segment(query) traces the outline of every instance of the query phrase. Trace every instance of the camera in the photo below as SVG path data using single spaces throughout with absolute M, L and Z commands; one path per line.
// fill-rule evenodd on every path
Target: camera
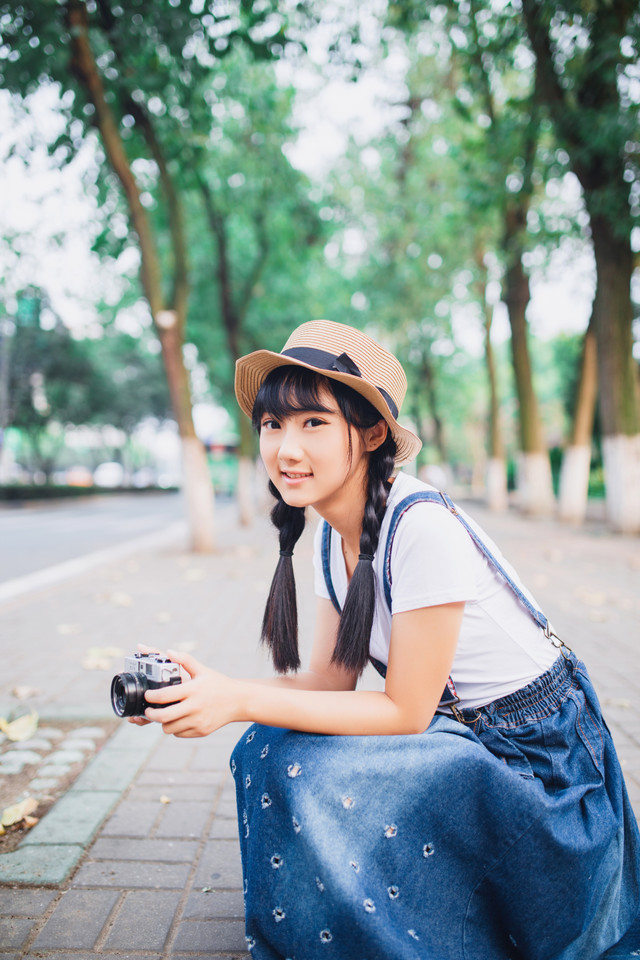
M 160 688 L 181 683 L 180 666 L 157 653 L 145 654 L 138 653 L 133 656 L 125 658 L 125 672 L 116 675 L 111 682 L 111 701 L 114 712 L 120 717 L 143 717 L 146 707 L 151 705 L 146 702 L 145 695 L 147 690 Z M 173 704 L 153 704 L 154 708 L 162 708 Z

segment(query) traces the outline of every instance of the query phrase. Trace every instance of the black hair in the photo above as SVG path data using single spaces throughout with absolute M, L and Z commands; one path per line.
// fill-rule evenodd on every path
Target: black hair
M 367 664 L 376 597 L 375 577 L 371 560 L 376 550 L 396 456 L 396 445 L 389 430 L 385 441 L 369 455 L 366 497 L 360 540 L 360 555 L 347 592 L 332 660 L 359 675 Z M 262 418 L 267 413 L 279 420 L 301 411 L 331 412 L 321 397 L 327 389 L 335 399 L 349 429 L 349 461 L 352 455 L 351 429 L 366 430 L 384 418 L 361 394 L 346 385 L 303 367 L 286 365 L 273 369 L 263 381 L 253 406 L 253 425 L 259 432 Z M 305 527 L 305 510 L 285 503 L 275 485 L 271 481 L 268 488 L 277 501 L 270 516 L 279 533 L 280 555 L 266 604 L 262 627 L 262 640 L 270 649 L 275 668 L 280 673 L 299 669 L 297 609 L 294 574 L 291 554 Z

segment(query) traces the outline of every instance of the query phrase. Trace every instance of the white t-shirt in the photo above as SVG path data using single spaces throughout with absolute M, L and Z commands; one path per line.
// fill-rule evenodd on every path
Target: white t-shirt
M 384 556 L 390 523 L 395 506 L 407 496 L 418 491 L 436 489 L 400 472 L 392 485 L 373 565 L 376 578 L 377 597 L 369 651 L 371 656 L 386 665 L 388 661 L 392 614 L 452 602 L 465 601 L 463 620 L 451 674 L 462 707 L 481 706 L 518 690 L 546 671 L 558 656 L 558 651 L 513 592 L 485 558 L 459 520 L 442 504 L 431 502 L 417 502 L 400 518 L 394 538 L 391 556 L 391 613 L 384 594 L 383 576 Z M 332 530 L 331 543 L 331 577 L 338 602 L 343 606 L 348 586 L 341 537 Z M 458 508 L 459 512 L 535 608 L 540 608 L 494 543 L 468 515 Z M 330 599 L 322 569 L 322 521 L 316 532 L 314 549 L 315 591 L 318 596 Z

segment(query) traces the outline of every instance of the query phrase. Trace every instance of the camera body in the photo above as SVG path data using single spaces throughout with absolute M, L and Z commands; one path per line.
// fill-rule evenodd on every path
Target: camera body
M 111 688 L 111 700 L 113 709 L 118 717 L 144 717 L 144 710 L 151 705 L 146 702 L 145 695 L 147 690 L 156 689 L 181 683 L 180 666 L 157 653 L 139 654 L 125 658 L 124 672 L 113 677 Z M 154 708 L 162 708 L 172 704 L 153 704 Z

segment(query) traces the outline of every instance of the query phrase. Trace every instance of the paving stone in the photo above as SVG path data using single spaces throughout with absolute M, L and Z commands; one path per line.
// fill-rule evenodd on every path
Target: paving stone
M 131 950 L 143 949 L 162 950 L 171 926 L 182 892 L 152 891 L 154 892 L 136 891 L 128 893 L 104 944 L 104 950 L 127 948 Z
M 186 921 L 180 924 L 174 945 L 176 951 L 204 951 L 216 953 L 222 951 L 246 951 L 245 927 L 243 922 L 225 921 L 212 921 Z
M 49 740 L 57 740 L 63 736 L 63 731 L 57 728 L 50 726 L 40 727 L 39 726 L 38 731 L 39 736 L 47 738 Z
M 145 840 L 119 839 L 111 839 L 104 837 L 99 837 L 91 848 L 91 858 L 97 860 L 103 859 L 118 860 L 178 862 L 185 862 L 192 863 L 197 853 L 198 845 L 197 841 L 181 840 L 171 840 L 149 839 Z
M 162 819 L 158 826 L 155 835 L 162 838 L 173 837 L 195 838 L 200 836 L 211 814 L 211 803 L 184 801 L 176 801 L 164 806 L 165 811 Z
M 160 889 L 185 889 L 192 864 L 174 864 L 147 862 L 98 861 L 83 864 L 74 878 L 73 887 L 107 887 L 129 889 L 141 888 Z
M 185 785 L 218 787 L 222 778 L 219 771 L 173 771 L 169 776 L 166 771 L 153 770 L 146 767 L 136 779 L 136 784 L 141 786 L 150 785 L 166 785 L 167 792 L 175 786 Z
M 107 735 L 103 728 L 94 726 L 95 727 L 82 727 L 75 730 L 75 736 L 81 738 L 102 739 Z
M 94 740 L 77 738 L 69 738 L 71 739 L 66 739 L 60 744 L 60 748 L 64 750 L 75 751 L 94 751 L 96 748 L 96 744 Z
M 105 747 L 95 757 L 76 782 L 76 788 L 86 790 L 124 790 L 129 784 L 146 758 L 146 748 L 137 752 L 112 749 Z M 84 760 L 84 755 L 80 753 L 80 758 Z
M 41 763 L 43 759 L 42 755 L 33 750 L 29 750 L 20 748 L 6 754 L 0 761 L 2 766 L 9 765 L 13 763 L 20 763 L 23 765 L 31 765 Z
M 42 795 L 54 789 L 59 784 L 59 778 L 50 778 L 36 777 L 29 783 L 28 792 Z
M 241 891 L 218 891 L 204 892 L 200 890 L 193 890 L 190 894 L 184 909 L 183 915 L 184 919 L 193 919 L 204 920 L 222 918 L 231 918 L 244 919 L 244 900 Z
M 206 785 L 201 786 L 190 784 L 170 785 L 165 782 L 157 784 L 139 786 L 139 777 L 127 795 L 129 800 L 142 801 L 159 801 L 161 797 L 168 797 L 171 802 L 178 801 L 198 801 L 207 802 L 210 810 L 218 787 Z
M 84 752 L 77 750 L 63 749 L 59 749 L 46 758 L 50 764 L 70 765 L 84 761 L 85 757 Z
M 36 890 L 14 890 L 5 888 L 0 891 L 0 913 L 9 916 L 30 916 L 40 918 L 58 893 L 54 891 Z
M 12 744 L 8 749 L 12 751 L 23 749 L 28 750 L 40 750 L 49 751 L 52 746 L 49 740 L 42 738 L 33 738 L 31 739 Z
M 137 802 L 126 800 L 120 803 L 114 814 L 107 822 L 102 830 L 102 836 L 124 836 L 134 838 L 147 837 L 162 812 L 162 805 L 158 802 Z
M 207 842 L 199 861 L 193 884 L 194 888 L 211 887 L 215 889 L 242 889 L 243 881 L 239 845 L 232 841 L 216 840 Z
M 120 793 L 115 791 L 86 793 L 71 790 L 58 800 L 45 816 L 27 835 L 21 846 L 40 844 L 54 844 L 58 843 L 88 845 L 111 810 L 120 798 Z
M 210 839 L 238 839 L 238 826 L 236 817 L 232 819 L 222 818 L 216 816 L 211 828 L 210 835 Z
M 63 764 L 50 764 L 49 762 L 50 758 L 47 758 L 47 762 L 46 765 L 39 768 L 39 775 L 44 776 L 56 776 L 56 778 L 64 776 L 71 770 L 71 766 Z
M 13 948 L 20 947 L 24 944 L 35 925 L 37 921 L 34 919 L 29 919 L 22 917 L 4 917 L 0 919 L 0 948 Z
M 60 884 L 67 878 L 84 852 L 84 848 L 79 845 L 68 845 L 58 844 L 29 846 L 23 842 L 16 850 L 0 856 L 0 883 L 18 883 L 32 886 Z
M 63 896 L 50 917 L 42 928 L 32 946 L 32 951 L 60 948 L 68 948 L 71 944 L 76 949 L 85 949 L 93 947 L 110 915 L 120 895 L 119 891 L 111 890 L 88 891 L 71 889 Z

